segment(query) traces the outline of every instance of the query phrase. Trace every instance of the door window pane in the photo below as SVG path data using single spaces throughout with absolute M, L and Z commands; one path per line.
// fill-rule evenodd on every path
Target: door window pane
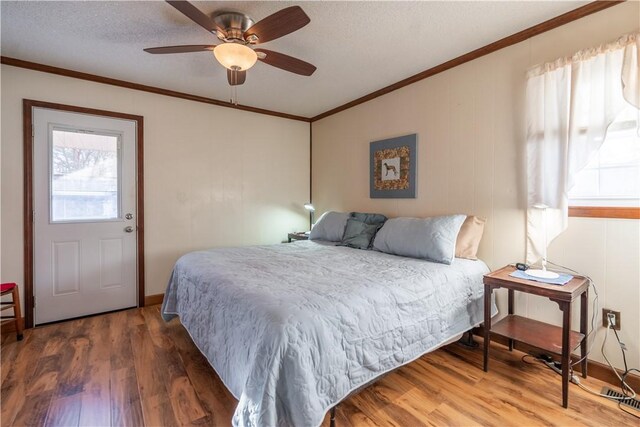
M 53 129 L 51 137 L 51 222 L 57 222 L 91 220 L 106 220 L 119 218 L 119 136 L 115 135 L 104 135 L 72 130 Z

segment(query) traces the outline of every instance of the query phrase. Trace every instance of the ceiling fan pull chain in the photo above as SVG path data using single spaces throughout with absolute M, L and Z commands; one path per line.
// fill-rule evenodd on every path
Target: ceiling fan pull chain
M 230 103 L 234 105 L 238 105 L 237 96 L 237 86 L 233 85 L 235 86 L 230 86 Z

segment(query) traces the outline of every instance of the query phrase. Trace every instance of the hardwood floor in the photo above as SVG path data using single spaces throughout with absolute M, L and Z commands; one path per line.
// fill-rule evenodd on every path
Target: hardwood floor
M 1 426 L 118 426 L 229 425 L 236 403 L 178 321 L 162 322 L 158 305 L 61 323 L 25 331 L 25 340 L 17 342 L 14 334 L 3 336 L 1 348 Z M 639 426 L 638 420 L 618 409 L 615 403 L 590 395 L 572 384 L 568 410 L 561 407 L 561 381 L 558 375 L 538 364 L 529 365 L 521 361 L 522 352 L 511 353 L 502 345 L 493 346 L 489 373 L 482 372 L 482 349 L 469 350 L 454 344 L 425 356 L 385 377 L 375 384 L 340 404 L 336 413 L 337 426 L 510 425 L 548 425 Z M 605 383 L 594 379 L 588 379 L 583 382 L 598 391 Z M 322 426 L 329 426 L 327 416 Z

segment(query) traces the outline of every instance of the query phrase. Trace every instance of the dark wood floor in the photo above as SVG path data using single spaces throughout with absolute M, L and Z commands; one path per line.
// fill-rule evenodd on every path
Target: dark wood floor
M 178 321 L 164 323 L 159 314 L 159 306 L 152 306 L 51 325 L 26 331 L 23 342 L 16 342 L 15 334 L 2 337 L 1 356 L 1 426 L 107 426 L 229 425 L 236 403 Z M 503 346 L 495 345 L 489 374 L 481 370 L 481 350 L 468 350 L 454 344 L 426 356 L 385 377 L 377 383 L 341 404 L 337 413 L 338 426 L 505 425 L 548 425 L 639 426 L 637 419 L 620 411 L 614 403 L 588 394 L 572 385 L 569 409 L 561 408 L 560 376 L 541 366 L 523 363 L 519 352 L 509 353 Z M 593 378 L 584 382 L 596 390 L 605 384 Z

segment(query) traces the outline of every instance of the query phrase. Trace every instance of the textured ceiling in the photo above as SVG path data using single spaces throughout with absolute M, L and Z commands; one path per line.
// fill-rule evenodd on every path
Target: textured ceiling
M 310 24 L 296 32 L 260 46 L 298 57 L 318 67 L 313 77 L 303 77 L 260 63 L 248 71 L 246 83 L 238 88 L 238 99 L 241 104 L 293 114 L 311 117 L 480 47 L 588 3 L 584 1 L 565 1 L 377 2 L 340 2 L 318 1 L 287 2 L 195 1 L 196 7 L 208 14 L 221 9 L 241 11 L 257 21 L 284 7 L 299 4 L 311 18 Z M 169 45 L 218 43 L 216 38 L 162 1 L 110 2 L 95 1 L 75 2 L 22 2 L 1 1 L 1 53 L 6 56 L 228 101 L 230 94 L 225 71 L 208 52 L 168 55 L 153 55 L 143 52 L 142 48 Z

